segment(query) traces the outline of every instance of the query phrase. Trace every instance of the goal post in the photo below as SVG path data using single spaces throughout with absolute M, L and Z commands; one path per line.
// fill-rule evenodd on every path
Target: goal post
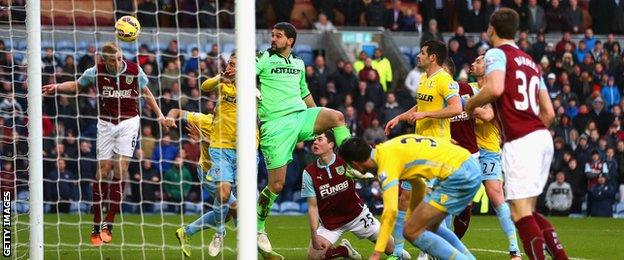
M 254 55 L 256 45 L 255 28 L 255 1 L 249 0 L 236 0 L 235 14 L 236 54 L 238 58 L 237 67 L 236 79 L 237 85 L 237 169 L 238 201 L 238 259 L 257 259 L 256 221 L 257 217 L 256 210 L 257 171 L 256 152 L 256 102 L 255 87 L 256 87 Z
M 26 4 L 27 55 L 28 66 L 27 70 L 28 80 L 28 92 L 27 96 L 28 104 L 28 108 L 27 112 L 29 120 L 28 125 L 28 143 L 29 151 L 28 155 L 29 175 L 29 202 L 30 206 L 29 219 L 29 258 L 35 260 L 43 259 L 44 246 L 43 194 L 43 160 L 42 109 L 42 95 L 41 91 L 42 79 L 41 41 L 40 4 L 40 0 L 29 0 Z

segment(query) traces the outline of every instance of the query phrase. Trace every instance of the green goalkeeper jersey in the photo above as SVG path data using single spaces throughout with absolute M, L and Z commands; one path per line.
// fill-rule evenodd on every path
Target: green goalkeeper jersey
M 305 65 L 302 59 L 295 56 L 291 53 L 287 59 L 278 53 L 271 50 L 267 50 L 259 54 L 256 58 L 256 73 L 259 79 L 260 85 L 260 90 L 262 98 L 259 102 L 258 115 L 261 122 L 265 122 L 277 118 L 296 112 L 305 110 L 307 107 L 303 99 L 310 94 L 306 81 L 305 74 Z

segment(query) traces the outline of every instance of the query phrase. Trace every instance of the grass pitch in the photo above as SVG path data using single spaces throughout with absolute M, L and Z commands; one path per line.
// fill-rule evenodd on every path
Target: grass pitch
M 113 242 L 98 248 L 92 247 L 89 243 L 92 215 L 80 215 L 48 214 L 45 218 L 45 259 L 170 259 L 183 259 L 174 231 L 180 226 L 191 222 L 198 216 L 164 215 L 130 215 L 118 216 L 113 231 Z M 624 220 L 591 218 L 577 219 L 551 217 L 552 221 L 570 257 L 578 259 L 624 259 Z M 309 237 L 307 218 L 303 216 L 272 216 L 268 219 L 267 230 L 275 251 L 279 252 L 287 259 L 305 259 Z M 507 259 L 507 244 L 495 216 L 473 216 L 470 227 L 463 241 L 478 259 Z M 18 230 L 13 236 L 13 258 L 28 259 L 28 216 L 17 216 L 18 224 L 13 226 Z M 195 235 L 191 241 L 193 247 L 191 259 L 211 259 L 207 254 L 207 246 L 212 237 L 213 231 L 207 230 Z M 225 244 L 226 248 L 216 259 L 236 259 L 236 232 L 229 226 Z M 373 249 L 373 244 L 365 240 L 359 240 L 349 233 L 345 236 L 366 259 Z M 406 248 L 415 259 L 419 251 L 407 243 Z

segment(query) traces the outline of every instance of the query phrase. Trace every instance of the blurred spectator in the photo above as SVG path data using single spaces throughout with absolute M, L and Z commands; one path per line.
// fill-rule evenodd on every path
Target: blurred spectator
M 356 74 L 360 72 L 365 66 L 366 60 L 369 58 L 367 53 L 365 51 L 361 51 L 359 54 L 358 59 L 357 58 L 353 65 Z
M 96 49 L 94 45 L 93 44 L 89 44 L 87 48 L 87 53 L 84 55 L 79 59 L 78 68 L 78 72 L 81 73 L 85 71 L 87 69 L 94 66 L 95 64 L 95 57 Z
M 83 201 L 92 201 L 92 183 L 94 182 L 95 174 L 98 169 L 94 150 L 90 141 L 82 140 L 80 144 L 79 171 L 76 173 L 79 175 L 81 195 L 80 198 Z
M 427 30 L 422 34 L 421 39 L 421 45 L 430 40 L 444 41 L 442 34 L 438 29 L 438 23 L 435 19 L 431 19 L 428 23 L 428 30 Z
M 378 27 L 383 27 L 384 23 L 385 7 L 381 1 L 382 0 L 364 0 L 364 24 L 361 24 L 361 26 Z
M 608 181 L 607 182 L 608 185 L 614 188 L 618 188 L 618 163 L 615 157 L 615 149 L 612 147 L 608 147 L 606 150 L 605 162 L 609 171 L 607 177 Z
M 157 8 L 158 10 L 157 3 L 153 0 L 142 0 L 137 7 L 137 17 L 142 27 L 156 27 L 158 23 L 157 22 Z
M 147 158 L 152 158 L 154 149 L 156 144 L 156 140 L 153 134 L 152 126 L 150 125 L 144 125 L 142 128 L 140 144 L 140 146 L 143 152 L 144 157 Z
M 484 32 L 487 28 L 488 19 L 486 11 L 482 7 L 481 0 L 472 0 L 472 9 L 464 16 L 460 19 L 463 19 L 462 24 L 467 32 Z
M 508 7 L 515 10 L 519 15 L 520 20 L 519 29 L 521 31 L 526 31 L 528 28 L 528 24 L 529 18 L 528 9 L 525 1 L 521 0 L 513 0 L 512 3 L 507 3 Z
M 171 169 L 171 164 L 175 162 L 176 157 L 179 153 L 178 146 L 171 143 L 171 137 L 168 135 L 164 135 L 161 139 L 159 145 L 155 147 L 152 156 L 152 160 L 158 163 L 157 170 L 160 172 L 166 172 L 170 167 Z
M 613 213 L 612 205 L 614 204 L 616 191 L 614 188 L 607 185 L 607 177 L 603 174 L 599 174 L 597 178 L 597 182 L 595 186 L 590 189 L 588 199 L 588 211 L 590 216 L 599 217 L 612 217 Z
M 178 155 L 174 158 L 172 167 L 166 168 L 163 178 L 163 190 L 166 194 L 168 198 L 168 201 L 178 203 L 182 202 L 186 197 L 190 191 L 192 184 L 193 178 L 190 172 L 183 162 L 183 158 Z
M 352 63 L 345 63 L 342 69 L 338 69 L 331 77 L 331 79 L 336 85 L 339 95 L 344 96 L 344 95 L 353 93 L 356 91 L 358 83 L 358 78 L 354 72 Z
M 458 42 L 459 44 L 459 49 L 465 57 L 468 57 L 466 51 L 468 47 L 468 40 L 466 36 L 465 35 L 464 27 L 462 26 L 457 26 L 457 27 L 453 36 L 449 41 L 450 46 L 450 42 L 454 40 Z
M 372 59 L 368 58 L 367 58 L 364 63 L 364 66 L 360 70 L 358 74 L 359 81 L 360 80 L 367 80 L 370 71 L 373 71 L 376 79 L 380 79 L 378 78 L 380 77 L 378 71 L 374 69 L 372 65 L 373 61 Z
M 374 56 L 371 64 L 373 69 L 378 72 L 378 80 L 382 87 L 383 92 L 387 92 L 391 86 L 393 80 L 392 77 L 393 76 L 392 71 L 392 66 L 389 60 L 384 56 L 381 48 L 376 48 L 374 52 Z
M 383 142 L 387 140 L 387 138 L 385 134 L 383 129 L 380 124 L 379 119 L 375 118 L 371 121 L 371 125 L 364 131 L 363 136 L 364 140 L 372 146 L 381 142 Z
M 119 0 L 115 0 L 114 3 L 115 15 L 115 19 L 118 19 L 126 15 L 132 15 L 135 11 L 134 5 L 134 1 Z
M 597 183 L 597 177 L 602 174 L 608 174 L 609 170 L 607 164 L 601 159 L 600 154 L 598 150 L 593 150 L 591 154 L 591 160 L 585 164 L 585 173 L 587 180 L 587 186 L 590 191 Z
M 365 109 L 358 114 L 359 130 L 357 133 L 358 136 L 362 136 L 365 129 L 368 129 L 372 124 L 372 120 L 378 118 L 378 116 L 376 112 L 375 111 L 375 103 L 368 101 L 365 106 Z
M 398 31 L 400 28 L 401 22 L 404 18 L 404 14 L 401 10 L 401 2 L 398 0 L 394 0 L 392 6 L 392 8 L 386 10 L 385 20 L 384 25 L 384 27 L 393 31 Z
M 611 111 L 612 107 L 615 105 L 619 105 L 620 103 L 620 92 L 618 86 L 615 85 L 615 80 L 613 76 L 609 76 L 607 84 L 602 87 L 601 95 L 604 99 L 607 111 Z
M 404 31 L 415 31 L 418 33 L 420 33 L 422 29 L 421 27 L 419 31 L 417 27 L 416 29 L 416 15 L 415 11 L 411 8 L 407 8 L 404 15 L 399 22 L 399 30 Z M 421 19 L 419 24 L 422 28 L 422 16 L 419 18 Z
M 576 56 L 576 60 L 584 60 L 586 55 L 590 54 L 590 49 L 588 49 L 586 44 L 584 40 L 580 40 L 578 46 L 574 52 L 575 56 Z
M 55 170 L 50 173 L 49 179 L 58 181 L 56 187 L 53 187 L 53 189 L 57 189 L 59 202 L 58 203 L 58 212 L 69 213 L 70 201 L 78 201 L 78 189 L 76 184 L 77 180 L 77 176 L 66 168 L 66 161 L 63 159 L 58 159 L 57 162 L 57 166 Z
M 273 3 L 272 4 L 275 15 L 276 22 L 286 22 L 290 21 L 291 15 L 292 10 L 294 6 L 294 0 L 275 0 L 271 2 Z
M 592 109 L 590 112 L 590 118 L 597 123 L 598 128 L 600 135 L 604 135 L 607 131 L 612 122 L 612 116 L 609 112 L 604 109 L 604 102 L 602 98 L 598 97 L 592 101 Z
M 414 67 L 408 74 L 405 79 L 405 86 L 411 93 L 413 97 L 416 97 L 416 95 L 421 78 L 424 71 L 421 70 L 418 66 L 414 66 Z
M 207 77 L 211 77 L 218 74 L 225 70 L 226 65 L 226 61 L 220 53 L 218 44 L 213 44 L 211 47 L 211 51 L 207 53 L 207 57 L 205 60 L 205 62 L 207 66 L 208 73 Z
M 433 0 L 423 0 L 420 6 L 421 8 L 420 12 L 425 14 L 425 20 L 429 22 L 434 19 L 438 21 L 440 30 L 448 30 L 448 25 L 447 20 L 449 20 L 447 16 L 450 11 L 447 5 L 447 1 Z
M 160 77 L 161 79 L 160 81 L 161 91 L 165 89 L 170 89 L 174 82 L 178 82 L 180 75 L 181 72 L 178 61 L 172 60 L 174 61 L 168 61 L 166 64 L 165 70 L 161 73 Z
M 345 121 L 346 125 L 349 129 L 353 136 L 358 131 L 359 131 L 360 126 L 359 128 L 357 117 L 357 113 L 354 107 L 352 106 L 351 106 L 346 107 L 346 108 L 344 116 L 345 116 Z
M 592 27 L 596 33 L 601 34 L 607 34 L 610 26 L 609 20 L 610 21 L 612 17 L 610 17 L 611 12 L 613 5 L 613 1 L 593 1 L 589 7 L 589 11 L 591 15 L 592 19 Z
M 360 19 L 361 15 L 364 11 L 364 1 L 360 0 L 341 0 L 337 3 L 336 7 L 339 12 L 343 14 L 344 18 L 344 26 L 361 26 L 361 22 Z
M 403 26 L 405 31 L 412 31 L 420 34 L 421 36 L 426 30 L 425 26 L 424 28 L 423 16 L 419 13 L 414 13 L 413 15 L 414 19 L 414 23 L 412 24 L 407 20 L 407 16 L 405 20 L 404 18 Z M 408 13 L 409 13 L 411 9 L 408 9 Z
M 561 32 L 563 28 L 565 16 L 565 10 L 563 6 L 561 6 L 559 0 L 550 0 L 550 5 L 546 11 L 546 21 L 547 27 L 546 31 L 550 33 L 554 33 Z
M 598 40 L 597 39 L 594 35 L 593 31 L 591 28 L 587 28 L 584 32 L 584 37 L 583 39 L 586 45 L 587 49 L 592 50 L 593 50 Z
M 571 187 L 569 183 L 565 179 L 565 175 L 563 171 L 559 171 L 556 175 L 556 181 L 551 183 L 547 188 L 546 197 L 546 206 L 549 210 L 549 215 L 560 216 L 567 216 L 572 205 L 573 196 Z
M 161 54 L 162 64 L 166 64 L 169 62 L 176 62 L 180 63 L 184 61 L 184 57 L 183 54 L 179 53 L 179 49 L 177 40 L 171 40 L 168 45 L 167 49 L 161 52 Z
M 527 12 L 528 14 L 527 28 L 530 33 L 535 33 L 544 32 L 546 28 L 546 21 L 545 12 L 543 8 L 537 4 L 537 0 L 528 0 Z
M 381 122 L 384 127 L 390 120 L 404 112 L 403 110 L 399 105 L 397 101 L 394 93 L 389 93 L 386 97 L 386 101 L 381 111 Z M 400 122 L 396 127 L 392 129 L 389 135 L 391 138 L 400 134 L 403 127 L 403 122 Z
M 330 74 L 327 68 L 326 67 L 325 58 L 321 55 L 319 55 L 315 57 L 314 64 L 314 77 L 318 80 L 318 84 L 321 86 L 326 86 L 328 81 L 329 75 Z
M 200 57 L 199 56 L 199 49 L 195 46 L 191 51 L 191 57 L 189 57 L 188 61 L 187 59 L 184 65 L 184 71 L 182 71 L 186 74 L 190 72 L 196 72 L 196 74 L 199 70 Z
M 610 9 L 611 13 L 611 23 L 610 32 L 613 33 L 620 34 L 624 33 L 624 3 L 621 1 L 609 1 L 612 5 Z
M 455 66 L 454 70 L 456 74 L 450 76 L 456 77 L 458 72 L 460 71 L 462 67 L 466 64 L 466 61 L 464 56 L 460 49 L 460 45 L 458 41 L 454 39 L 452 39 L 449 43 L 449 47 L 448 57 L 454 62 Z
M 308 86 L 308 88 L 311 94 L 315 101 L 316 103 L 320 97 L 325 95 L 324 92 L 319 82 L 319 78 L 315 76 L 315 70 L 313 66 L 309 65 L 307 66 L 306 67 L 306 82 Z
M 383 90 L 381 84 L 380 84 L 375 72 L 371 70 L 372 71 L 368 71 L 368 76 L 366 79 L 366 95 L 370 101 L 374 103 L 376 108 L 380 108 L 383 103 L 383 97 L 384 95 Z M 358 111 L 364 111 L 360 109 L 359 109 Z
M 566 31 L 570 31 L 575 34 L 577 34 L 583 31 L 583 13 L 581 9 L 578 5 L 578 0 L 569 0 L 570 7 L 565 11 L 564 18 L 564 25 L 563 29 Z
M 328 20 L 328 18 L 326 14 L 325 13 L 321 13 L 318 15 L 318 19 L 315 23 L 314 21 L 314 27 L 315 29 L 323 32 L 328 31 L 333 31 L 336 29 L 335 28 L 332 22 Z

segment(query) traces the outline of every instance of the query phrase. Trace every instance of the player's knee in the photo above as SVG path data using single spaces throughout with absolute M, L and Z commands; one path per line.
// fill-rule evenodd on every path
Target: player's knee
M 406 223 L 403 232 L 403 237 L 408 241 L 413 241 L 425 230 L 419 229 L 413 225 L 411 225 L 408 223 Z
M 219 198 L 218 198 L 221 204 L 224 204 L 228 202 L 230 197 L 231 188 L 227 185 L 221 185 L 218 190 L 219 194 Z
M 336 125 L 340 125 L 345 124 L 345 118 L 343 114 L 341 112 L 336 110 L 332 110 L 333 114 L 333 118 Z
M 277 194 L 281 193 L 282 190 L 284 185 L 284 182 L 276 181 L 271 183 L 270 184 L 270 189 L 273 193 Z

